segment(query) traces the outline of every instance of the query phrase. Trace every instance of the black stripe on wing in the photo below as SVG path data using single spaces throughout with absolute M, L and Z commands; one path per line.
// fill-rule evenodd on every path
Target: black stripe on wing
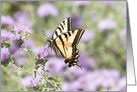
M 67 21 L 68 21 L 67 26 L 68 24 L 67 28 L 68 30 L 66 31 L 70 31 L 72 27 L 71 23 L 72 24 L 71 18 L 68 18 Z
M 72 27 L 71 23 L 72 24 L 71 18 L 65 18 L 58 26 L 55 30 L 54 35 L 53 33 L 52 39 L 54 39 L 63 33 L 64 33 L 71 30 L 71 25 Z M 57 34 L 58 34 L 58 35 L 57 36 Z
M 69 59 L 65 59 L 64 61 L 67 65 L 68 63 L 68 67 L 75 66 L 73 65 L 78 65 L 79 66 L 77 62 L 79 62 L 79 59 L 78 61 L 79 53 L 78 55 L 79 51 L 76 47 L 75 45 L 72 50 L 72 58 Z
M 82 29 L 74 29 L 72 32 L 76 30 L 78 30 L 78 31 L 72 44 L 72 48 L 74 45 L 77 45 L 82 36 L 84 32 L 84 30 Z

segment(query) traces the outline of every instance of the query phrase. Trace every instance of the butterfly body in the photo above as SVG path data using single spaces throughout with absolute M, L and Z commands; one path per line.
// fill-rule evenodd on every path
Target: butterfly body
M 69 67 L 76 65 L 80 66 L 76 63 L 79 62 L 78 59 L 79 55 L 78 54 L 79 50 L 76 47 L 81 37 L 84 32 L 84 30 L 82 29 L 71 29 L 71 18 L 66 18 L 66 20 L 65 18 L 57 28 L 55 31 L 51 40 L 48 39 L 49 45 L 54 51 L 57 58 L 59 56 L 58 49 L 62 55 L 64 60 L 66 64 L 68 64 Z

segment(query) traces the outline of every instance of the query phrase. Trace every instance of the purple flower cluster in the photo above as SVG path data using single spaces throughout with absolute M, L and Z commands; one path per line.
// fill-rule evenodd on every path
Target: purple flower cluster
M 49 70 L 50 73 L 61 73 L 63 69 L 63 67 L 67 66 L 64 62 L 64 60 L 60 58 L 56 59 L 57 58 L 48 58 L 48 61 L 45 65 L 45 70 Z
M 29 14 L 27 11 L 18 11 L 14 14 L 15 24 L 15 25 L 20 24 L 24 24 L 31 27 L 32 26 Z
M 90 1 L 74 1 L 74 5 L 79 6 L 84 6 L 90 3 Z
M 2 48 L 1 49 L 1 62 L 3 62 L 10 58 L 10 54 L 8 48 L 4 47 Z
M 126 78 L 124 77 L 120 77 L 120 74 L 118 70 L 112 69 L 111 70 L 103 69 L 96 70 L 92 72 L 91 71 L 87 72 L 85 71 L 87 70 L 83 70 L 85 72 L 82 72 L 81 73 L 82 70 L 76 69 L 76 66 L 75 69 L 73 69 L 68 70 L 68 74 L 67 72 L 68 78 L 66 79 L 72 80 L 71 78 L 73 77 L 70 76 L 73 76 L 74 77 L 74 72 L 79 74 L 77 75 L 79 76 L 75 76 L 75 78 L 74 78 L 73 79 L 73 81 L 69 82 L 71 81 L 69 81 L 64 84 L 62 84 L 62 87 L 63 91 L 77 91 L 81 90 L 90 91 L 96 91 L 98 88 L 103 87 L 105 89 L 111 88 L 112 91 L 112 89 L 114 90 L 119 89 L 117 90 L 122 91 L 126 90 Z M 81 72 L 80 74 L 79 72 L 80 72 Z M 114 86 L 115 85 L 117 86 Z
M 87 57 L 86 53 L 81 51 L 82 52 L 79 52 L 80 57 L 79 58 L 79 63 L 82 67 L 83 68 L 87 69 L 91 68 L 96 67 L 96 62 L 91 58 Z
M 31 76 L 27 76 L 23 78 L 22 77 L 21 81 L 25 87 L 27 87 L 31 86 L 31 82 L 30 81 L 34 78 Z
M 124 35 L 125 37 L 126 33 L 126 28 L 122 28 L 120 31 L 120 35 L 123 36 Z
M 85 31 L 81 39 L 83 42 L 86 42 L 94 38 L 94 34 L 95 35 L 93 31 L 91 30 L 85 29 Z
M 72 19 L 72 25 L 76 27 L 77 28 L 81 28 L 82 26 L 82 21 L 83 23 L 82 19 L 83 21 L 82 17 L 76 14 L 72 14 L 66 17 L 71 17 Z
M 14 21 L 10 16 L 6 15 L 5 16 L 1 16 L 1 24 L 4 25 L 13 25 L 14 23 Z
M 12 34 L 11 32 L 4 29 L 1 29 L 1 43 L 3 43 L 3 42 L 8 40 L 12 40 L 14 35 L 13 36 L 13 32 Z
M 44 3 L 46 4 L 42 4 L 42 5 L 38 7 L 37 12 L 37 13 L 39 16 L 40 17 L 46 17 L 50 15 L 55 16 L 59 15 L 58 14 L 58 10 L 53 4 L 49 3 Z
M 14 40 L 19 40 L 20 39 L 24 40 L 27 36 L 29 36 L 30 33 L 32 33 L 32 31 L 29 26 L 23 25 L 18 25 L 13 28 L 15 29 L 13 29 L 15 33 Z
M 36 51 L 35 49 L 36 56 L 34 57 L 38 60 L 42 60 L 46 59 L 48 54 L 49 54 L 48 51 L 48 46 L 47 45 L 45 46 L 39 47 Z
M 111 7 L 115 5 L 116 3 L 116 1 L 106 1 L 105 4 L 106 6 Z
M 33 87 L 37 86 L 37 85 L 39 81 L 40 79 L 41 81 L 41 78 L 38 74 L 35 79 L 31 76 L 26 76 L 20 80 L 22 81 L 22 82 L 25 87 Z
M 105 19 L 101 20 L 98 24 L 98 29 L 103 30 L 107 30 L 115 28 L 117 26 L 117 22 L 115 20 L 109 19 Z

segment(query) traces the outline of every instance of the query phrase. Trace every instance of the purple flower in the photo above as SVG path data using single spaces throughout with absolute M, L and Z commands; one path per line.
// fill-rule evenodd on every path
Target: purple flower
M 9 52 L 10 50 L 11 54 L 13 54 L 17 52 L 17 50 L 20 50 L 19 45 L 18 43 L 14 41 L 15 42 L 12 42 L 10 47 L 9 48 Z
M 82 41 L 86 42 L 94 38 L 94 32 L 91 30 L 86 29 L 81 39 Z
M 27 64 L 29 59 L 25 57 L 21 57 L 20 54 L 18 56 L 14 56 L 15 62 L 17 65 L 21 66 L 22 65 L 26 65 Z
M 1 16 L 1 24 L 6 25 L 11 25 L 15 22 L 14 21 L 10 16 L 6 15 L 5 16 Z
M 84 6 L 90 3 L 90 1 L 74 1 L 74 5 L 79 6 Z
M 41 80 L 41 78 L 38 74 L 35 79 L 33 77 L 30 81 L 31 85 L 31 87 L 34 87 L 38 85 L 39 80 Z
M 115 69 L 111 69 L 110 71 L 111 75 L 114 79 L 118 79 L 120 76 L 120 72 L 119 71 Z
M 81 67 L 87 69 L 92 68 L 96 66 L 96 62 L 92 59 L 87 57 L 85 52 L 80 52 L 79 55 L 80 55 L 79 60 L 79 65 L 83 66 Z
M 125 17 L 126 15 L 126 7 L 124 7 L 122 11 L 122 13 Z
M 101 20 L 98 24 L 98 28 L 101 30 L 107 30 L 115 28 L 117 26 L 117 22 L 114 20 L 108 19 L 105 19 Z
M 65 64 L 63 59 L 57 58 L 59 59 L 55 58 L 49 58 L 46 64 L 45 65 L 45 70 L 49 70 L 50 73 L 55 73 L 62 72 L 62 68 L 66 66 L 66 64 Z
M 37 81 L 33 78 L 34 79 L 30 80 L 31 86 L 33 87 L 37 86 Z
M 40 79 L 41 81 L 41 77 L 40 76 L 36 76 L 35 80 L 32 76 L 27 76 L 21 79 L 21 80 L 23 84 L 26 88 L 27 87 L 33 86 L 31 87 L 37 86 L 37 85 L 39 81 Z
M 8 40 L 14 39 L 13 38 L 13 33 L 11 33 L 11 32 L 4 29 L 1 29 L 1 43 L 3 43 L 3 41 Z
M 34 57 L 38 60 L 42 60 L 46 59 L 47 55 L 49 54 L 47 50 L 48 50 L 48 46 L 47 45 L 45 46 L 39 47 L 36 51 L 35 49 L 36 57 Z
M 82 26 L 82 17 L 79 16 L 75 14 L 73 14 L 69 16 L 66 17 L 71 17 L 72 19 L 72 25 L 78 28 L 81 28 Z
M 120 91 L 125 91 L 126 89 L 126 77 L 123 77 L 119 79 L 118 82 L 118 86 Z
M 28 36 L 29 36 L 30 33 L 32 33 L 32 31 L 29 26 L 23 25 L 18 25 L 16 26 L 15 26 L 13 30 L 14 30 L 15 34 L 14 39 L 17 40 L 22 39 L 22 40 L 26 38 Z
M 26 45 L 28 49 L 32 49 L 36 48 L 35 44 L 33 40 L 34 39 L 28 38 L 29 39 L 24 41 L 24 42 Z M 23 45 L 22 43 L 21 48 L 24 48 L 24 44 Z
M 78 91 L 78 90 L 83 88 L 82 82 L 81 84 L 80 82 L 76 80 L 77 81 L 71 82 L 70 86 L 67 86 L 71 88 L 70 89 L 69 91 Z M 82 81 L 84 82 L 86 81 Z M 85 83 L 83 83 L 83 84 L 84 84 Z
M 117 3 L 114 1 L 107 1 L 105 2 L 106 6 L 111 7 L 115 5 Z
M 50 15 L 55 16 L 59 15 L 58 14 L 58 10 L 55 6 L 50 3 L 44 3 L 46 4 L 42 4 L 37 10 L 37 15 L 38 13 L 39 17 L 46 17 Z
M 16 22 L 15 21 L 15 25 L 18 24 L 24 24 L 28 26 L 32 26 L 30 18 L 29 13 L 25 11 L 19 11 L 14 14 L 14 18 Z
M 4 47 L 2 48 L 1 49 L 1 61 L 3 62 L 10 58 L 10 54 L 8 48 Z
M 122 28 L 120 32 L 120 34 L 125 36 L 126 34 L 126 28 Z
M 104 87 L 104 88 L 108 88 L 114 84 L 115 84 L 115 80 L 113 78 L 109 77 L 108 78 L 104 78 L 103 83 L 102 83 Z M 106 79 L 107 79 L 107 80 L 106 81 Z
M 70 75 L 73 75 L 74 77 L 74 79 L 80 76 L 82 76 L 86 74 L 87 72 L 87 70 L 82 67 L 82 70 L 77 66 L 73 67 L 72 67 L 64 71 L 67 71 L 67 74 L 63 77 L 67 80 L 68 80 Z M 76 71 L 79 70 L 78 72 Z
M 31 86 L 31 82 L 30 81 L 34 78 L 31 76 L 27 76 L 21 79 L 21 80 L 24 86 L 27 87 Z
M 65 82 L 61 85 L 62 91 L 70 91 L 70 87 L 68 87 L 72 84 L 69 82 Z
M 88 82 L 87 86 L 85 88 L 86 91 L 96 91 L 102 84 L 103 78 L 102 77 L 98 77 L 98 75 L 95 79 L 89 80 L 91 82 Z
M 79 89 L 85 89 L 86 91 L 87 85 L 88 87 L 90 83 L 91 85 L 91 80 L 90 82 L 92 74 L 92 73 L 87 71 L 86 72 L 83 76 L 79 76 L 77 80 L 76 80 L 79 84 Z M 86 80 L 85 81 L 85 79 L 86 79 Z

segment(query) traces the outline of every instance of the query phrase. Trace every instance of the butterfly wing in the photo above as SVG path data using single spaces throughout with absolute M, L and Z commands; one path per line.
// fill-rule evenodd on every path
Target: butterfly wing
M 63 33 L 64 33 L 71 30 L 71 26 L 72 22 L 71 24 L 71 18 L 67 18 L 63 19 L 63 20 L 58 26 L 55 30 L 54 35 L 53 33 L 52 39 L 54 39 Z
M 53 49 L 55 53 L 55 56 L 58 57 L 59 57 L 59 53 L 57 47 L 54 46 Z
M 64 59 L 65 63 L 67 63 L 70 68 L 73 64 L 73 67 L 75 65 L 79 65 L 77 64 L 79 55 L 78 54 L 79 51 L 78 50 L 76 47 L 81 37 L 84 32 L 84 30 L 82 29 L 75 29 L 71 30 L 62 34 L 55 39 L 56 46 L 62 55 Z

